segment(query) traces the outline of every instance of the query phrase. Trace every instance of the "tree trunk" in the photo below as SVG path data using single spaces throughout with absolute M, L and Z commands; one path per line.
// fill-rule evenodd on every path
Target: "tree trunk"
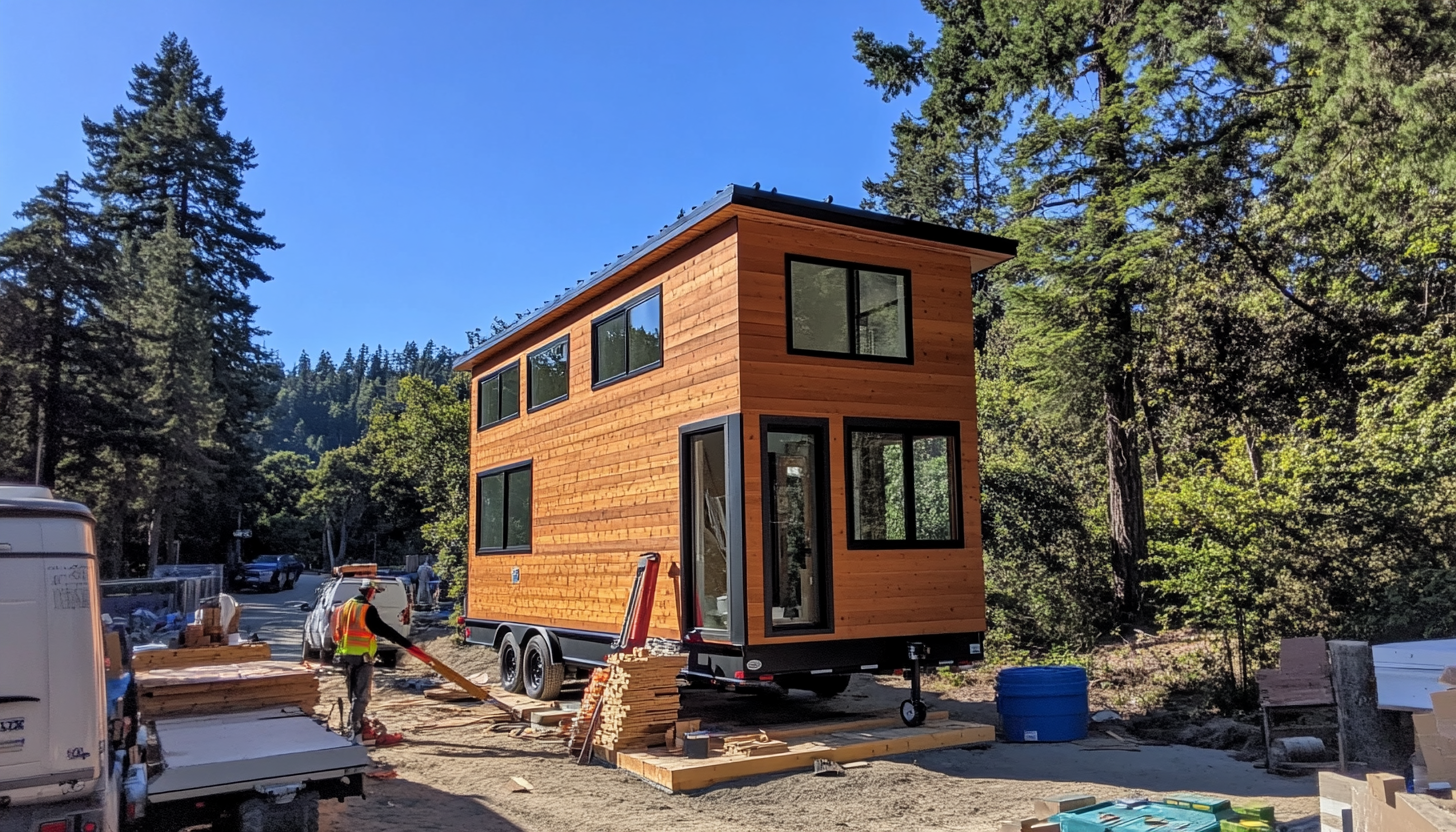
M 1122 611 L 1129 614 L 1136 613 L 1141 606 L 1140 565 L 1145 556 L 1147 548 L 1140 455 L 1135 431 L 1133 427 L 1134 406 L 1130 373 L 1113 375 L 1104 391 L 1105 405 L 1110 528 L 1113 550 L 1114 592 Z
M 1152 458 L 1154 479 L 1154 485 L 1159 485 L 1164 475 L 1164 468 L 1162 448 L 1155 429 L 1152 410 L 1147 397 L 1144 385 L 1134 375 L 1134 389 L 1141 407 L 1143 422 L 1146 428 Z
M 338 560 L 340 564 L 347 563 L 348 525 L 347 516 L 341 516 L 340 523 L 340 530 L 338 548 Z
M 159 553 L 161 538 L 161 518 L 160 511 L 154 507 L 148 529 L 148 565 L 146 576 L 151 577 L 159 562 Z
M 1249 419 L 1245 415 L 1241 420 L 1242 431 L 1247 453 L 1251 466 L 1255 489 L 1259 490 L 1264 468 L 1261 450 Z

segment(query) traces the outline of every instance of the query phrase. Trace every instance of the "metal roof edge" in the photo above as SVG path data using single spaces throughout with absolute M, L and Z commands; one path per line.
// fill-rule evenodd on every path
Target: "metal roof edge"
M 455 360 L 453 370 L 468 371 L 479 357 L 497 345 L 515 336 L 550 313 L 637 263 L 705 218 L 732 204 L 813 220 L 1013 256 L 1017 250 L 1017 240 L 823 202 L 734 184 L 730 184 L 707 201 L 685 214 L 599 272 L 493 335 Z

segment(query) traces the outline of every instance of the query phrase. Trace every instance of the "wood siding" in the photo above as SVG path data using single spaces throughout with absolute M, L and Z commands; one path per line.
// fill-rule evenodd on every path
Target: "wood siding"
M 512 346 L 511 358 L 475 366 L 476 380 L 514 361 L 523 362 L 522 416 L 472 434 L 471 466 L 474 473 L 525 460 L 533 461 L 533 547 L 530 553 L 469 555 L 468 617 L 616 633 L 620 625 L 639 555 L 656 550 L 663 556 L 653 616 L 653 636 L 680 637 L 679 603 L 673 576 L 679 573 L 679 426 L 740 411 L 739 388 L 735 221 L 730 220 L 628 278 L 569 321 Z M 591 319 L 659 284 L 662 288 L 663 366 L 595 391 L 591 389 Z M 524 355 L 566 334 L 570 335 L 569 399 L 531 413 L 524 412 Z M 471 548 L 475 541 L 475 483 L 472 479 Z M 519 583 L 511 584 L 512 568 L 519 568 Z
M 738 225 L 739 342 L 745 457 L 748 634 L 751 643 L 827 640 L 983 631 L 985 627 L 984 584 L 980 532 L 971 274 L 993 262 L 984 253 L 757 211 L 742 211 Z M 964 549 L 848 549 L 844 421 L 847 417 L 959 422 L 964 538 Z M 760 432 L 761 415 L 828 418 L 830 423 L 829 469 L 834 633 L 766 637 Z M 913 365 L 788 354 L 787 345 L 785 254 L 910 270 Z

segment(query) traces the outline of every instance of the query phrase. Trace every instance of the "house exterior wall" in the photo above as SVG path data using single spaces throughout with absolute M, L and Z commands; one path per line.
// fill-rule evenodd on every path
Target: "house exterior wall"
M 472 414 L 480 380 L 516 360 L 522 367 L 522 412 L 517 418 L 471 433 L 471 468 L 476 473 L 530 459 L 533 467 L 532 551 L 518 554 L 470 554 L 467 617 L 602 632 L 618 631 L 640 554 L 656 550 L 662 555 L 650 634 L 673 639 L 681 636 L 680 605 L 674 579 L 679 561 L 679 426 L 740 411 L 736 268 L 736 220 L 731 219 L 627 280 L 566 323 L 544 331 L 504 359 L 477 365 L 472 382 Z M 593 318 L 658 285 L 662 289 L 663 366 L 592 391 L 591 331 Z M 569 399 L 533 412 L 525 412 L 525 355 L 569 333 Z M 472 481 L 471 547 L 474 551 L 477 505 Z M 519 582 L 512 583 L 512 569 L 519 569 Z
M 747 618 L 750 643 L 813 641 L 985 631 L 985 615 L 977 444 L 971 275 L 988 265 L 980 252 L 769 213 L 744 211 L 738 218 L 739 365 L 744 439 L 745 539 L 747 543 Z M 964 549 L 849 549 L 847 543 L 845 423 L 844 417 L 947 421 L 960 423 L 960 474 Z M 766 625 L 760 424 L 762 415 L 823 418 L 829 421 L 830 524 L 832 531 L 833 633 L 769 635 Z M 798 355 L 788 353 L 785 258 L 790 254 L 910 271 L 913 363 L 904 364 L 847 358 Z

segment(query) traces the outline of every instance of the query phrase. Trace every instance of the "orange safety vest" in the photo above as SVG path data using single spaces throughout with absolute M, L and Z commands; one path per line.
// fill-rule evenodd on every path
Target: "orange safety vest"
M 377 653 L 377 639 L 364 622 L 369 605 L 356 597 L 347 601 L 337 612 L 334 627 L 335 654 L 344 656 L 359 655 L 371 658 Z

